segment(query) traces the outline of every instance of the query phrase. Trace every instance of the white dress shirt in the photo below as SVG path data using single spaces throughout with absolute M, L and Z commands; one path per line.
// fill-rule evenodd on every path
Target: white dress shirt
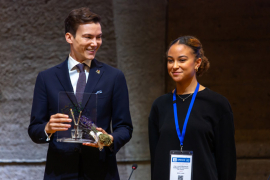
M 80 63 L 74 59 L 69 55 L 68 62 L 68 66 L 69 74 L 71 82 L 74 92 L 75 95 L 76 93 L 76 88 L 79 76 L 80 71 L 79 70 L 76 66 L 76 65 Z M 84 66 L 84 68 L 86 76 L 86 84 L 88 79 L 89 73 L 89 72 L 91 64 L 91 60 L 86 60 L 82 62 L 87 66 Z

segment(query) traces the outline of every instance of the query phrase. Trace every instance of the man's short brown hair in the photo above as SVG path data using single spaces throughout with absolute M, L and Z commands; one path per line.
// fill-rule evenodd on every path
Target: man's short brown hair
M 77 29 L 80 24 L 91 23 L 100 23 L 100 19 L 99 15 L 96 14 L 90 11 L 90 9 L 85 7 L 83 7 L 81 8 L 72 10 L 69 14 L 67 18 L 65 20 L 65 33 L 70 32 L 75 38 Z

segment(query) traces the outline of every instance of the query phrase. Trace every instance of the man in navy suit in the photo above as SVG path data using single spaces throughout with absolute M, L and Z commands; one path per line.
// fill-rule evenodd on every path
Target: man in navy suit
M 119 177 L 116 160 L 116 154 L 131 138 L 133 129 L 129 109 L 129 103 L 128 92 L 125 78 L 122 72 L 119 70 L 96 60 L 95 55 L 102 43 L 102 34 L 99 16 L 93 13 L 87 8 L 79 8 L 71 11 L 65 22 L 66 40 L 70 45 L 70 53 L 68 58 L 63 63 L 39 73 L 37 77 L 34 93 L 30 124 L 28 130 L 29 135 L 35 143 L 49 143 L 44 179 L 80 179 L 103 180 L 118 180 Z M 97 104 L 97 130 L 109 135 L 113 143 L 109 147 L 105 147 L 101 152 L 94 143 L 69 143 L 57 142 L 57 131 L 63 132 L 68 130 L 71 126 L 72 121 L 67 114 L 60 114 L 58 108 L 58 100 L 59 92 L 73 92 L 71 96 L 71 101 L 76 101 L 76 92 L 80 89 L 79 84 L 80 73 L 83 73 L 85 86 L 84 93 L 90 93 L 103 92 L 98 95 Z M 78 64 L 82 64 L 83 70 L 79 71 Z M 87 99 L 82 99 L 82 105 L 87 103 Z

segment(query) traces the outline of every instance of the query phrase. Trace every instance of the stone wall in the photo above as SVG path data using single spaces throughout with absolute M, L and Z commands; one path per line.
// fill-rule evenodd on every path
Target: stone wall
M 47 145 L 39 145 L 32 143 L 27 134 L 27 128 L 29 123 L 34 84 L 37 74 L 41 71 L 58 64 L 66 59 L 69 52 L 69 46 L 65 41 L 64 34 L 64 25 L 63 21 L 72 8 L 87 6 L 94 7 L 95 12 L 102 12 L 100 14 L 103 19 L 102 24 L 104 27 L 104 35 L 105 37 L 103 47 L 97 58 L 111 65 L 116 66 L 116 53 L 115 42 L 114 27 L 112 19 L 113 13 L 111 8 L 112 4 L 108 5 L 110 1 L 102 4 L 98 3 L 81 3 L 81 1 L 72 1 L 73 5 L 64 0 L 61 4 L 57 1 L 35 1 L 23 0 L 18 2 L 10 1 L 0 1 L 2 9 L 0 13 L 1 23 L 0 35 L 1 33 L 0 59 L 2 68 L 1 73 L 1 101 L 0 106 L 1 120 L 1 137 L 9 137 L 0 139 L 2 148 L 1 148 L 0 160 L 6 162 L 36 162 L 43 161 L 46 153 Z M 106 54 L 110 54 L 107 59 Z
M 270 15 L 270 2 L 266 0 L 237 0 L 219 1 L 209 0 L 201 1 L 197 0 L 193 1 L 187 1 L 169 0 L 168 7 L 167 45 L 171 41 L 179 36 L 186 35 L 193 35 L 200 39 L 203 45 L 206 55 L 209 59 L 211 66 L 207 74 L 198 79 L 201 84 L 225 96 L 231 104 L 234 113 L 235 133 L 238 163 L 237 180 L 267 179 L 270 174 L 269 168 L 270 158 L 270 100 L 270 67 L 268 64 L 269 59 L 268 54 L 270 49 L 269 45 L 270 39 L 270 27 L 269 23 Z M 167 75 L 167 92 L 174 88 L 173 83 Z
M 43 177 L 47 146 L 33 143 L 28 136 L 27 131 L 29 123 L 34 84 L 38 72 L 56 65 L 65 60 L 69 52 L 69 47 L 64 38 L 64 20 L 71 10 L 80 7 L 87 6 L 102 17 L 103 43 L 97 55 L 97 59 L 122 70 L 126 76 L 130 98 L 130 107 L 134 128 L 133 139 L 118 153 L 119 169 L 121 179 L 127 179 L 131 171 L 131 165 L 136 162 L 139 166 L 131 179 L 150 179 L 150 172 L 147 127 L 147 118 L 153 100 L 164 92 L 164 69 L 162 65 L 165 42 L 166 1 L 160 0 L 150 0 L 138 2 L 119 0 L 94 0 L 90 1 L 70 0 L 61 1 L 53 0 L 22 0 L 18 1 L 0 0 L 0 43 L 0 62 L 1 66 L 0 77 L 0 160 L 0 179 L 42 179 Z

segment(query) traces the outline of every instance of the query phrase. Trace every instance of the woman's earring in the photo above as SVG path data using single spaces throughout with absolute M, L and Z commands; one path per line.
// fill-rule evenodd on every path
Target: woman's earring
M 198 68 L 197 67 L 195 68 L 196 72 L 198 72 Z

